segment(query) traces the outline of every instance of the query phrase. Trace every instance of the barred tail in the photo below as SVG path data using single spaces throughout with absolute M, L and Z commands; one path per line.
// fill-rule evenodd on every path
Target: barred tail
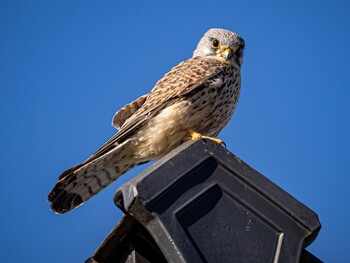
M 117 147 L 117 153 L 112 157 L 114 165 L 108 165 L 112 161 L 107 161 L 108 157 L 104 156 L 86 164 L 79 164 L 63 172 L 55 186 L 48 195 L 48 199 L 51 204 L 51 209 L 57 213 L 62 214 L 67 212 L 79 206 L 113 182 L 129 170 L 139 163 L 130 163 L 132 164 L 124 163 L 118 164 L 118 158 L 124 158 L 125 154 Z

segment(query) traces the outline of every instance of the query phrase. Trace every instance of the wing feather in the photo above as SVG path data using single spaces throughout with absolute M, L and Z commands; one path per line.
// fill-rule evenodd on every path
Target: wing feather
M 89 162 L 101 156 L 115 147 L 128 138 L 130 134 L 134 132 L 144 125 L 148 120 L 159 113 L 163 109 L 170 105 L 175 101 L 189 93 L 204 86 L 208 80 L 221 72 L 228 65 L 214 58 L 195 57 L 182 62 L 173 68 L 160 79 L 148 95 L 141 107 L 128 118 L 123 123 L 120 131 L 111 138 L 83 163 Z
M 127 119 L 131 117 L 144 103 L 148 95 L 149 94 L 147 94 L 140 97 L 134 101 L 126 105 L 122 108 L 116 112 L 112 120 L 112 125 L 119 130 L 120 130 L 123 125 Z

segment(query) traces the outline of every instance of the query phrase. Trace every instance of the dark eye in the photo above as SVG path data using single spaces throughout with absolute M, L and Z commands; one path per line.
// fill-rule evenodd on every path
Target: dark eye
M 244 41 L 239 47 L 238 50 L 241 51 L 244 49 L 245 45 Z
M 212 47 L 215 48 L 219 48 L 220 43 L 217 39 L 213 39 L 212 42 Z
M 244 44 L 240 45 L 237 49 L 235 53 L 237 54 L 241 54 L 244 48 Z

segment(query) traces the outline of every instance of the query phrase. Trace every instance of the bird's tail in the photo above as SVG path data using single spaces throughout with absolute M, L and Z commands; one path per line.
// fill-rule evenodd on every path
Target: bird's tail
M 79 206 L 106 187 L 122 175 L 139 163 L 132 163 L 120 162 L 121 159 L 125 159 L 125 155 L 122 148 L 120 150 L 118 146 L 114 151 L 113 157 L 109 160 L 108 156 L 103 156 L 92 161 L 91 162 L 79 164 L 63 172 L 59 178 L 59 180 L 55 186 L 48 195 L 48 199 L 51 204 L 51 209 L 57 213 L 62 214 L 67 212 Z

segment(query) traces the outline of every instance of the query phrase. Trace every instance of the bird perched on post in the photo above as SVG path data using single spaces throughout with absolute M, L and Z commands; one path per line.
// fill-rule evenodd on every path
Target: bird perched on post
M 51 204 L 51 209 L 60 214 L 70 211 L 86 201 L 136 165 L 160 158 L 185 141 L 203 138 L 208 138 L 222 144 L 222 141 L 214 138 L 227 124 L 231 118 L 239 98 L 241 81 L 240 69 L 243 59 L 244 40 L 234 32 L 222 29 L 209 29 L 201 39 L 191 58 L 178 64 L 160 79 L 149 93 L 144 95 L 117 111 L 111 123 L 120 131 L 85 161 L 68 169 L 61 174 L 57 183 L 49 194 L 48 199 Z

